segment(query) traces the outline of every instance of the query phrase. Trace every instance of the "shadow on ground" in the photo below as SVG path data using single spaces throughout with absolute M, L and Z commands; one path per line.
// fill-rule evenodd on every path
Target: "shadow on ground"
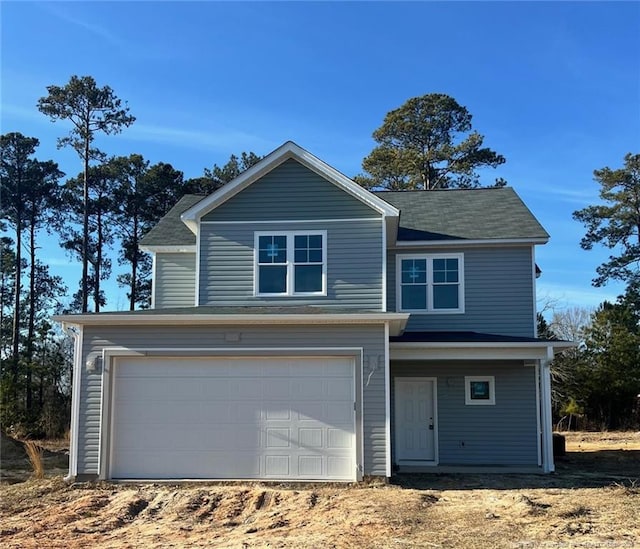
M 602 450 L 587 452 L 567 452 L 565 456 L 556 458 L 556 471 L 551 474 L 480 473 L 466 473 L 460 474 L 446 473 L 398 474 L 392 478 L 392 484 L 406 488 L 432 490 L 504 489 L 545 488 L 596 488 L 614 485 L 640 487 L 640 450 Z

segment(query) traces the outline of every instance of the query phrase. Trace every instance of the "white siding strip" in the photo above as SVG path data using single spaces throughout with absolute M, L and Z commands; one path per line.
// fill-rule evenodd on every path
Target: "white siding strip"
M 536 412 L 537 434 L 537 444 L 538 462 L 538 466 L 542 466 L 542 446 L 541 439 L 542 435 L 541 428 L 541 414 L 542 412 L 540 396 L 540 385 L 541 381 L 540 370 L 540 362 L 536 360 L 535 365 L 535 373 L 536 395 Z
M 390 363 L 389 340 L 389 327 L 388 323 L 385 323 L 384 330 L 384 344 L 385 348 L 384 352 L 385 362 L 384 368 L 385 382 L 385 463 L 385 475 L 388 479 L 392 476 L 391 451 L 391 406 L 390 397 L 391 393 L 390 388 Z
M 152 251 L 152 282 L 151 297 L 151 301 L 150 308 L 154 310 L 155 306 L 157 281 L 157 270 L 156 253 Z
M 536 282 L 536 270 L 535 251 L 535 247 L 531 245 L 531 260 L 532 280 L 533 314 L 533 331 L 534 337 L 538 337 L 537 324 L 537 305 Z
M 194 306 L 198 306 L 200 302 L 200 277 L 201 267 L 200 263 L 201 251 L 201 231 L 199 227 L 196 233 L 196 254 L 195 277 L 195 297 Z
M 70 427 L 71 431 L 70 444 L 69 478 L 74 480 L 78 473 L 79 426 L 81 391 L 82 361 L 83 335 L 83 328 L 79 327 L 75 329 L 72 328 L 67 331 L 72 333 L 74 338 L 74 354 L 73 375 L 72 392 L 71 415 L 71 423 Z
M 386 313 L 387 309 L 387 239 L 386 228 L 387 218 L 383 216 L 381 219 L 382 223 L 381 225 L 382 235 L 382 253 L 381 257 L 382 263 L 382 285 L 381 306 L 381 310 Z M 388 340 L 388 336 L 386 339 Z
M 541 386 L 542 412 L 542 427 L 543 435 L 542 439 L 543 447 L 543 472 L 554 472 L 555 468 L 553 454 L 552 425 L 551 394 L 550 363 L 553 358 L 553 349 L 549 346 L 547 360 L 541 361 L 541 377 L 542 381 Z

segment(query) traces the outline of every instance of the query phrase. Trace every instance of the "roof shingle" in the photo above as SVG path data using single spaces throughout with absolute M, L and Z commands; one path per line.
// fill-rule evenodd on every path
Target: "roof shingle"
M 196 244 L 196 237 L 192 231 L 181 221 L 180 215 L 205 197 L 204 195 L 187 194 L 183 196 L 176 204 L 141 240 L 140 244 L 142 247 L 153 246 L 184 246 Z
M 381 191 L 373 193 L 390 203 L 401 211 L 398 235 L 398 240 L 408 241 L 425 240 L 498 239 L 517 239 L 524 238 L 547 239 L 549 235 L 511 187 L 502 188 L 459 189 L 424 191 Z

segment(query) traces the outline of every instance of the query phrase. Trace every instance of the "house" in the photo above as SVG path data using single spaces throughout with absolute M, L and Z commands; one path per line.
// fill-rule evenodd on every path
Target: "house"
M 75 337 L 70 479 L 254 479 L 355 481 L 369 475 L 386 477 L 410 471 L 553 471 L 549 362 L 566 344 L 536 338 L 535 247 L 550 238 L 511 188 L 418 192 L 369 192 L 293 142 L 287 142 L 240 176 L 209 196 L 186 196 L 144 237 L 143 248 L 153 255 L 153 297 L 151 310 L 72 315 L 57 317 Z

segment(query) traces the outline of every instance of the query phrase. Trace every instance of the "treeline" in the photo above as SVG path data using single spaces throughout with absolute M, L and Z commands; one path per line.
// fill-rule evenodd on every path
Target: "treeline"
M 584 224 L 587 231 L 580 244 L 583 249 L 590 250 L 598 243 L 611 251 L 608 260 L 598 267 L 593 285 L 599 288 L 611 280 L 623 282 L 626 290 L 614 303 L 604 302 L 592 313 L 579 308 L 555 314 L 550 324 L 539 322 L 539 333 L 543 336 L 575 341 L 578 347 L 564 353 L 555 360 L 552 369 L 554 376 L 554 409 L 559 425 L 602 430 L 640 428 L 640 154 L 628 154 L 624 157 L 624 166 L 617 169 L 605 168 L 593 171 L 595 180 L 600 186 L 599 194 L 601 202 L 574 212 L 574 219 Z
M 72 377 L 71 363 L 72 355 L 71 342 L 50 319 L 54 313 L 99 312 L 107 303 L 102 285 L 114 275 L 113 260 L 117 261 L 121 271 L 116 278 L 118 285 L 126 289 L 129 310 L 149 307 L 151 291 L 151 259 L 138 249 L 139 240 L 185 193 L 209 194 L 261 159 L 252 152 L 230 157 L 226 165 L 205 169 L 202 177 L 186 179 L 181 171 L 166 163 L 152 164 L 141 155 L 111 156 L 94 146 L 97 135 L 118 133 L 135 122 L 129 110 L 108 86 L 100 88 L 92 77 L 74 77 L 64 86 L 48 86 L 48 94 L 39 100 L 37 108 L 54 121 L 70 121 L 71 132 L 58 140 L 58 147 L 71 147 L 77 152 L 82 168 L 81 173 L 69 177 L 61 171 L 55 161 L 37 159 L 38 138 L 14 132 L 0 136 L 0 227 L 2 231 L 0 265 L 0 383 L 1 395 L 0 414 L 3 429 L 22 435 L 54 437 L 63 434 L 68 425 Z M 44 232 L 58 236 L 61 248 L 82 265 L 82 275 L 76 288 L 69 289 L 60 277 L 52 275 L 44 257 L 51 256 L 40 241 Z
M 637 288 L 631 288 L 614 303 L 605 302 L 594 310 L 579 308 L 568 309 L 555 313 L 548 324 L 542 316 L 538 317 L 539 337 L 575 341 L 579 345 L 558 355 L 552 363 L 553 392 L 553 409 L 556 426 L 558 430 L 627 430 L 640 428 L 640 293 Z

